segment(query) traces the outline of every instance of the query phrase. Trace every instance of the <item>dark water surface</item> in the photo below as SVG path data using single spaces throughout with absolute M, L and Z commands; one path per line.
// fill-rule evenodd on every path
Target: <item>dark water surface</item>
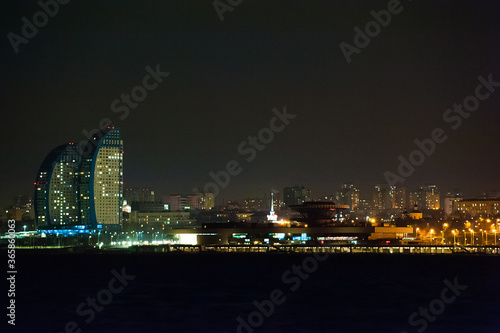
M 159 254 L 56 254 L 18 251 L 17 260 L 18 271 L 16 289 L 17 316 L 15 330 L 10 327 L 5 332 L 65 332 L 65 323 L 73 321 L 78 326 L 68 332 L 141 332 L 237 332 L 239 315 L 247 322 L 249 314 L 257 332 L 417 332 L 417 328 L 424 332 L 500 332 L 500 257 L 464 255 L 391 255 L 355 254 L 331 255 L 323 262 L 309 259 L 313 255 L 293 254 L 185 254 L 181 253 Z M 105 291 L 113 277 L 112 268 L 121 273 L 123 267 L 126 274 L 135 276 L 122 291 L 115 294 Z M 77 307 L 89 297 L 95 297 L 102 290 L 100 299 L 107 303 L 106 295 L 112 295 L 112 300 L 99 311 L 90 311 L 86 304 L 81 310 L 88 310 L 84 315 L 77 315 Z M 283 304 L 275 305 L 273 311 L 268 306 L 263 309 L 269 316 L 259 315 L 253 301 L 261 302 L 270 299 L 270 293 L 277 288 L 284 293 L 278 299 Z M 468 286 L 455 297 L 451 291 L 445 292 L 449 305 L 441 301 L 441 294 L 446 285 L 443 280 L 448 279 L 452 284 L 456 277 L 459 284 Z M 409 316 L 420 308 L 428 307 L 432 300 L 438 315 L 429 314 L 429 321 L 418 315 L 413 319 L 419 322 L 412 326 L 408 322 Z M 304 263 L 311 273 L 301 273 L 302 277 L 288 270 Z M 240 328 L 240 332 L 251 332 L 248 328 Z M 90 312 L 95 312 L 95 318 L 91 318 Z

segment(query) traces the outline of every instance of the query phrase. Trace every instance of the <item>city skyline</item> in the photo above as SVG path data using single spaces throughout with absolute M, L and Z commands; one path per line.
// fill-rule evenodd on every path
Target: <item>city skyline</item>
M 322 200 L 328 197 L 347 185 L 355 186 L 358 192 L 358 199 L 362 199 L 370 201 L 373 199 L 373 191 L 382 186 L 387 188 L 391 187 L 404 188 L 407 192 L 404 197 L 411 198 L 411 193 L 421 188 L 430 184 L 430 183 L 415 185 L 403 184 L 393 185 L 379 182 L 379 183 L 364 184 L 348 182 L 342 182 L 332 186 L 331 189 L 324 192 L 319 192 L 312 190 L 307 186 L 311 200 Z M 244 190 L 239 190 L 239 194 L 234 197 L 224 196 L 224 187 L 217 186 L 222 193 L 214 197 L 216 205 L 225 205 L 227 200 L 233 201 L 244 200 L 250 198 L 267 198 L 269 191 L 284 196 L 287 186 L 303 186 L 306 184 L 291 183 L 278 186 L 275 184 L 267 186 L 262 185 L 261 191 L 255 191 L 250 194 Z M 478 189 L 467 192 L 462 191 L 459 186 L 454 186 L 448 189 L 443 189 L 439 187 L 444 199 L 444 193 L 459 193 L 466 198 L 472 198 L 488 196 L 493 197 L 498 196 L 499 193 L 498 188 L 490 187 L 487 191 Z M 49 155 L 57 151 L 63 151 L 71 147 L 78 158 L 85 154 L 86 147 L 90 141 L 83 140 L 76 144 L 71 142 L 60 146 L 54 149 Z M 190 190 L 185 189 L 178 191 L 171 191 L 159 185 L 148 186 L 155 189 L 158 198 L 165 197 L 174 193 L 182 193 L 186 194 L 195 193 L 203 193 L 198 190 L 204 186 L 194 187 Z M 7 199 L 3 203 L 4 206 L 11 203 L 13 198 L 17 196 L 32 196 L 33 191 L 30 193 L 14 193 L 3 195 Z M 131 185 L 125 183 L 124 187 L 137 188 L 144 188 L 148 187 L 143 184 L 137 184 Z M 208 180 L 213 183 L 217 183 L 217 177 L 209 174 Z M 87 132 L 89 134 L 99 134 L 103 132 L 95 130 Z M 328 200 L 338 201 L 338 199 L 332 198 Z M 93 140 L 92 136 L 89 137 L 91 142 Z M 36 198 L 36 194 L 32 197 Z M 408 201 L 413 201 L 409 198 Z
M 210 181 L 209 173 L 225 169 L 227 161 L 237 160 L 243 169 L 217 197 L 247 197 L 294 184 L 305 184 L 316 193 L 326 193 L 345 181 L 357 184 L 366 192 L 373 184 L 385 183 L 384 173 L 397 171 L 399 155 L 407 159 L 416 146 L 415 141 L 428 139 L 435 128 L 443 127 L 448 138 L 404 181 L 407 188 L 436 183 L 445 191 L 458 189 L 470 196 L 497 190 L 500 179 L 497 171 L 498 157 L 494 152 L 500 135 L 496 128 L 500 98 L 495 91 L 454 131 L 443 118 L 445 113 L 474 93 L 479 77 L 500 81 L 498 61 L 499 46 L 493 42 L 499 34 L 496 4 L 404 3 L 402 11 L 359 53 L 353 54 L 348 65 L 339 43 L 353 44 L 354 26 L 361 26 L 373 19 L 370 11 L 383 9 L 371 4 L 327 3 L 315 7 L 315 18 L 299 14 L 308 7 L 291 6 L 287 15 L 280 15 L 272 5 L 244 4 L 220 22 L 212 6 L 205 7 L 181 2 L 140 7 L 148 23 L 139 27 L 134 20 L 140 5 L 128 4 L 114 9 L 120 20 L 110 21 L 104 14 L 107 5 L 68 4 L 61 8 L 56 17 L 16 53 L 6 37 L 1 60 L 9 64 L 4 70 L 4 81 L 12 87 L 2 90 L 2 134 L 2 188 L 0 200 L 3 204 L 14 195 L 29 194 L 39 163 L 52 148 L 70 140 L 86 140 L 86 134 L 109 121 L 124 130 L 126 186 L 156 186 L 161 193 L 190 192 Z M 288 114 L 296 115 L 248 164 L 238 150 L 240 144 L 269 126 L 275 108 L 281 111 L 286 105 Z M 18 33 L 22 26 L 19 17 L 39 10 L 36 4 L 11 3 L 4 27 Z M 258 8 L 273 18 L 261 17 L 267 30 L 251 25 Z M 160 26 L 171 31 L 183 31 L 183 38 L 157 32 Z M 108 28 L 100 36 L 89 33 L 107 24 Z M 121 31 L 121 19 L 129 22 L 128 30 Z M 298 16 L 303 24 L 303 31 L 294 26 Z M 33 116 L 26 117 L 27 110 L 38 110 Z M 252 27 L 247 34 L 241 34 L 248 25 Z M 282 26 L 295 28 L 283 33 Z M 121 95 L 137 96 L 128 100 Z M 418 19 L 425 14 L 425 23 Z M 180 12 L 185 20 L 177 19 Z
M 240 0 L 111 0 L 5 0 L 0 11 L 0 60 L 2 64 L 0 94 L 0 246 L 5 255 L 4 324 L 9 332 L 310 332 L 499 332 L 500 320 L 496 312 L 500 291 L 495 285 L 500 275 L 500 154 L 500 0 L 378 0 L 374 1 Z

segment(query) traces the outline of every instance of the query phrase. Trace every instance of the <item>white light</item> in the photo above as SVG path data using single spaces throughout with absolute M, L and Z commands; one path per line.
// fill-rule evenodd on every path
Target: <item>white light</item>
M 197 245 L 197 234 L 179 234 L 179 244 L 192 245 Z

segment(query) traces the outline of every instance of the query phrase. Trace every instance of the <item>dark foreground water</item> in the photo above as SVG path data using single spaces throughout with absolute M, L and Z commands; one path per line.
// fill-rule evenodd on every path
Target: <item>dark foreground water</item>
M 7 317 L 3 314 L 2 332 L 66 332 L 65 326 L 70 321 L 67 332 L 123 332 L 238 332 L 238 316 L 247 323 L 240 326 L 239 332 L 403 332 L 485 332 L 500 332 L 500 257 L 463 255 L 330 255 L 324 262 L 308 259 L 312 255 L 276 254 L 54 254 L 17 251 L 18 271 L 16 289 L 16 328 L 6 326 Z M 123 267 L 129 276 L 125 287 L 113 279 L 111 286 L 116 293 L 109 292 L 112 268 L 121 273 Z M 458 285 L 467 285 L 466 290 L 442 291 L 448 286 L 443 282 L 446 278 L 453 284 L 456 277 Z M 86 299 L 98 296 L 105 305 L 96 304 L 100 311 L 92 310 Z M 427 317 L 418 313 L 413 317 L 414 326 L 409 324 L 409 317 L 421 307 L 425 312 L 431 303 L 433 310 L 429 310 Z M 293 265 L 304 265 L 310 273 L 294 273 L 291 269 Z M 264 305 L 263 311 L 269 316 L 262 315 L 254 304 L 255 300 Z M 276 303 L 271 310 L 270 294 L 275 289 L 282 290 L 272 293 Z

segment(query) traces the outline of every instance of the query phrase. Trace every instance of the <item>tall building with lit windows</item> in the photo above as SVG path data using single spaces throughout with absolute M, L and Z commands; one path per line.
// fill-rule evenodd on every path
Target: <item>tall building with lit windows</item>
M 344 183 L 336 194 L 335 198 L 337 203 L 341 205 L 349 205 L 350 209 L 353 210 L 357 209 L 359 205 L 359 189 L 356 188 L 353 184 L 349 183 Z
M 409 205 L 418 205 L 419 208 L 434 210 L 440 210 L 440 193 L 439 188 L 435 185 L 425 185 L 427 186 L 422 186 L 417 190 L 413 192 L 410 192 L 409 197 Z
M 39 227 L 65 226 L 70 226 L 79 224 L 78 204 L 78 188 L 77 184 L 79 157 L 77 148 L 71 143 L 59 146 L 50 152 L 44 160 L 38 172 L 37 178 L 34 184 L 35 217 Z
M 122 217 L 123 195 L 123 143 L 120 130 L 113 127 L 108 128 L 94 134 L 90 140 L 83 145 L 77 147 L 72 144 L 64 145 L 56 148 L 49 154 L 42 164 L 35 183 L 35 211 L 38 228 L 57 228 L 76 227 L 93 229 L 104 227 L 114 229 L 120 228 Z
M 435 185 L 427 185 L 425 189 L 426 207 L 427 209 L 438 210 L 440 209 L 440 193 L 439 188 Z

